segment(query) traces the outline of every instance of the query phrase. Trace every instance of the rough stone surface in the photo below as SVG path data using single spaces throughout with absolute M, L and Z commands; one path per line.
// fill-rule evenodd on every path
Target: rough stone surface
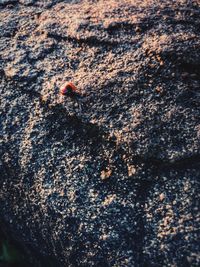
M 37 266 L 48 266 L 42 259 L 52 257 L 53 266 L 200 266 L 200 261 L 200 224 L 199 201 L 200 149 L 200 1 L 166 1 L 122 1 L 36 1 L 20 1 L 0 1 L 0 110 L 1 114 L 0 127 L 0 170 L 1 174 L 0 187 L 0 213 L 2 225 L 29 254 Z M 82 93 L 73 97 L 60 96 L 59 89 L 65 81 L 72 81 Z

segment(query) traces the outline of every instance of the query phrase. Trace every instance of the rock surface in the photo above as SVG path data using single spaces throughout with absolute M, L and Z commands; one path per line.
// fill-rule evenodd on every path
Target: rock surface
M 199 0 L 157 1 L 109 1 L 65 1 L 17 0 L 15 1 L 0 1 L 0 104 L 1 119 L 0 124 L 0 170 L 1 174 L 0 187 L 0 214 L 3 226 L 34 260 L 36 266 L 46 266 L 41 259 L 51 257 L 54 266 L 200 266 L 200 231 L 199 195 L 200 157 L 200 5 Z M 59 95 L 59 88 L 67 81 L 72 81 L 82 94 L 70 97 Z

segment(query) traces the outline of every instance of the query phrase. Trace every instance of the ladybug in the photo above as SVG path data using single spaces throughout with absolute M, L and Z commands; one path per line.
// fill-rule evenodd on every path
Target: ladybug
M 77 88 L 72 82 L 67 82 L 61 87 L 60 92 L 61 95 L 69 96 L 71 97 L 80 95 L 80 92 Z

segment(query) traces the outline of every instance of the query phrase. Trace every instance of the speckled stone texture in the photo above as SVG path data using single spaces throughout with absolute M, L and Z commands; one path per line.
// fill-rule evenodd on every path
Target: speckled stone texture
M 0 113 L 0 173 L 0 213 L 2 226 L 27 253 L 35 266 L 51 266 L 45 259 L 51 259 L 52 266 L 65 266 L 69 267 L 82 266 L 116 267 L 151 266 L 200 266 L 200 218 L 199 207 L 200 149 L 200 1 L 169 0 L 99 1 L 29 1 L 0 1 Z M 82 94 L 74 96 L 61 96 L 58 89 L 67 81 L 72 81 Z

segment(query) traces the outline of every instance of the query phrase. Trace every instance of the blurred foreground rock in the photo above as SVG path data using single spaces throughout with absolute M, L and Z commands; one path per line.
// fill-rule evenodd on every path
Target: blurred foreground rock
M 150 1 L 40 1 L 18 1 L 0 1 L 0 104 L 0 157 L 0 213 L 2 226 L 28 254 L 36 266 L 50 266 L 46 259 L 54 266 L 200 266 L 199 237 L 200 218 L 199 207 L 200 140 L 200 1 Z M 67 97 L 59 95 L 59 88 L 66 81 L 72 81 L 81 92 L 81 96 Z

